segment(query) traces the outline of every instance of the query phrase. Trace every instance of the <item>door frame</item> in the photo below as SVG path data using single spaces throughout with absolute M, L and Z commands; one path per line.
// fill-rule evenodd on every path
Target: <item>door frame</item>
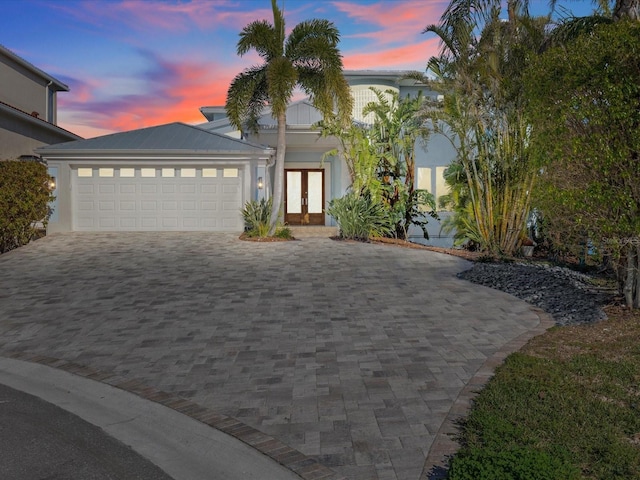
M 285 223 L 295 226 L 300 225 L 305 225 L 324 226 L 326 223 L 326 214 L 325 210 L 326 204 L 326 170 L 322 168 L 306 168 L 289 166 L 289 168 L 285 168 L 284 181 L 284 219 Z M 288 172 L 301 172 L 301 193 L 303 201 L 301 205 L 301 213 L 291 214 L 287 214 L 288 198 L 288 190 L 287 186 L 288 178 Z M 320 172 L 322 175 L 322 184 L 321 188 L 322 198 L 322 212 L 313 214 L 308 212 L 308 172 Z

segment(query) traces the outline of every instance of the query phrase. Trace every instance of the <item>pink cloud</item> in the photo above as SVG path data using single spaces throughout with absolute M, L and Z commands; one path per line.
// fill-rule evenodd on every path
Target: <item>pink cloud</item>
M 407 0 L 398 2 L 382 1 L 374 4 L 366 5 L 344 1 L 337 1 L 331 2 L 336 8 L 360 24 L 368 24 L 378 27 L 371 31 L 350 35 L 345 35 L 346 38 L 370 38 L 381 44 L 396 42 L 405 42 L 419 35 L 427 25 L 437 23 L 442 13 L 448 4 L 448 1 L 419 0 Z
M 377 49 L 374 51 L 364 52 L 344 52 L 344 57 L 343 61 L 345 69 L 351 70 L 384 68 L 387 69 L 400 68 L 398 69 L 412 68 L 421 70 L 426 64 L 428 60 L 431 56 L 437 55 L 439 46 L 438 40 L 434 39 L 428 39 L 420 43 L 385 49 Z M 420 64 L 420 68 L 415 66 Z
M 69 16 L 84 23 L 102 27 L 121 23 L 125 23 L 130 28 L 136 31 L 146 31 L 151 30 L 165 32 L 188 32 L 194 25 L 203 30 L 223 25 L 227 28 L 240 30 L 243 26 L 257 18 L 271 18 L 272 14 L 270 9 L 247 10 L 242 2 L 229 0 L 195 0 L 180 2 L 170 2 L 155 0 L 123 0 L 119 2 L 110 2 L 107 7 L 104 2 L 85 1 L 80 4 L 66 4 L 62 2 L 52 4 L 51 7 L 63 12 Z
M 83 136 L 93 136 L 100 134 L 129 130 L 178 121 L 189 123 L 202 123 L 206 121 L 199 111 L 200 106 L 217 105 L 224 105 L 228 87 L 233 76 L 239 72 L 237 65 L 229 66 L 201 62 L 192 60 L 170 61 L 157 57 L 150 53 L 145 53 L 146 57 L 154 66 L 141 77 L 145 87 L 144 93 L 134 93 L 104 98 L 100 96 L 100 89 L 93 89 L 90 83 L 75 82 L 71 86 L 71 92 L 59 96 L 60 126 Z M 105 85 L 101 90 L 109 92 L 109 86 Z

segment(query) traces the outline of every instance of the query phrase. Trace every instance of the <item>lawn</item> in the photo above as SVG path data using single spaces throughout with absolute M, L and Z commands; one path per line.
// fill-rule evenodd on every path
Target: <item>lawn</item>
M 475 400 L 472 410 L 462 426 L 461 449 L 451 463 L 448 478 L 458 480 L 501 480 L 640 479 L 640 313 L 619 307 L 608 307 L 607 312 L 609 319 L 595 324 L 554 328 L 534 339 L 521 351 L 510 356 Z

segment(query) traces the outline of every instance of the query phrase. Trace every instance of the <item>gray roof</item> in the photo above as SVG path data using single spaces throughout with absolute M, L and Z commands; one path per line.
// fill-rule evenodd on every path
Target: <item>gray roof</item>
M 268 147 L 233 138 L 179 122 L 102 136 L 88 139 L 69 142 L 43 147 L 36 151 L 40 154 L 82 153 L 93 154 L 101 152 L 117 153 L 121 152 L 138 153 L 224 153 L 247 154 L 271 154 L 272 150 Z
M 48 74 L 14 53 L 0 44 L 0 55 L 3 55 L 18 64 L 40 77 L 48 82 L 50 82 L 56 91 L 69 91 L 69 87 L 65 84 Z

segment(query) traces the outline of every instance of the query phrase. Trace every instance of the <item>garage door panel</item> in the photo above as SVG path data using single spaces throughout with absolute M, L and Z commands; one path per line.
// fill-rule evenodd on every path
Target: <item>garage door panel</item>
M 92 211 L 95 209 L 94 202 L 92 201 L 80 201 L 76 203 L 77 207 L 78 210 L 83 211 Z
M 176 218 L 163 217 L 162 220 L 162 226 L 165 228 L 176 229 L 178 226 L 178 219 Z
M 217 203 L 215 202 L 208 202 L 205 201 L 201 202 L 201 209 L 207 211 L 217 211 Z
M 116 225 L 115 218 L 111 217 L 101 217 L 103 218 L 99 218 L 99 227 L 102 229 L 111 229 L 115 227 Z
M 158 225 L 157 219 L 154 217 L 146 217 L 148 218 L 143 217 L 142 219 L 141 217 L 141 226 L 144 228 L 156 228 Z
M 175 176 L 162 175 L 163 169 L 125 167 L 113 169 L 113 176 L 99 176 L 100 170 L 104 173 L 107 169 L 85 169 L 84 176 L 78 176 L 78 169 L 73 170 L 73 225 L 76 230 L 136 231 L 173 230 L 242 231 L 243 223 L 240 211 L 242 203 L 242 171 L 235 177 L 225 177 L 215 169 L 174 169 Z M 149 175 L 154 171 L 156 176 L 140 176 L 143 170 Z M 92 171 L 91 177 L 87 171 Z
M 222 193 L 225 194 L 237 194 L 239 191 L 239 187 L 236 185 L 223 185 Z
M 240 204 L 236 202 L 224 202 L 222 203 L 223 209 L 223 211 L 227 212 L 234 211 L 239 211 L 240 209 Z
M 200 188 L 200 193 L 205 194 L 216 194 L 217 192 L 217 185 L 213 184 L 202 184 Z
M 120 218 L 119 221 L 119 229 L 134 229 L 137 225 L 136 218 Z

